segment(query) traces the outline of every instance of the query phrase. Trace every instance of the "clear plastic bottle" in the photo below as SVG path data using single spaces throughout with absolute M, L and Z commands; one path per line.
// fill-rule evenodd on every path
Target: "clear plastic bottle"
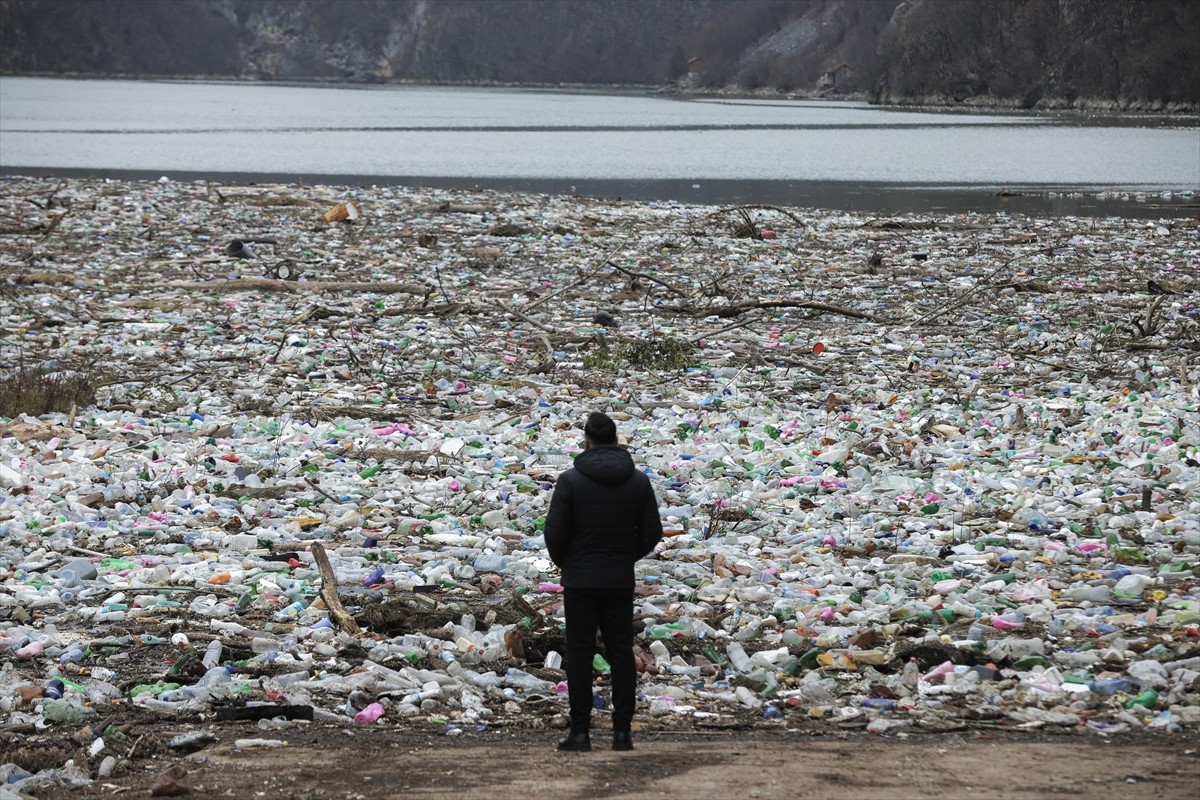
M 510 562 L 509 557 L 487 554 L 476 557 L 471 564 L 477 572 L 501 572 L 507 567 Z
M 1042 640 L 1033 638 L 1027 639 L 1012 637 L 1006 637 L 999 640 L 994 640 L 989 643 L 987 654 L 989 658 L 998 659 L 1015 659 L 1034 654 L 1045 655 L 1045 646 Z
M 244 738 L 235 740 L 234 745 L 235 749 L 245 749 L 258 747 L 271 748 L 281 748 L 286 746 L 287 742 L 277 739 L 253 738 Z
M 223 646 L 220 639 L 214 639 L 208 646 L 201 661 L 202 665 L 207 669 L 211 669 L 219 663 L 223 650 Z
M 1064 595 L 1074 602 L 1083 602 L 1087 601 L 1095 603 L 1107 603 L 1111 601 L 1112 597 L 1112 588 L 1106 585 L 1088 585 L 1086 586 L 1070 588 L 1064 591 Z
M 749 657 L 740 642 L 730 642 L 726 650 L 731 665 L 739 672 L 748 672 L 751 668 L 751 662 Z
M 1136 685 L 1132 680 L 1122 677 L 1108 679 L 1088 681 L 1087 686 L 1091 691 L 1102 695 L 1126 694 L 1132 693 L 1135 689 Z

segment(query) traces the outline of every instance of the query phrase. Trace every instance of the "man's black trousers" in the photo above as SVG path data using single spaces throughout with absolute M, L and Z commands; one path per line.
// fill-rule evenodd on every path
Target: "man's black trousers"
M 635 708 L 636 670 L 633 652 L 633 589 L 600 589 L 564 588 L 567 650 L 566 671 L 568 681 L 571 727 L 573 731 L 588 731 L 593 703 L 592 685 L 594 656 L 596 651 L 596 630 L 600 631 L 603 641 L 603 653 L 611 668 L 612 718 L 614 731 L 629 731 Z

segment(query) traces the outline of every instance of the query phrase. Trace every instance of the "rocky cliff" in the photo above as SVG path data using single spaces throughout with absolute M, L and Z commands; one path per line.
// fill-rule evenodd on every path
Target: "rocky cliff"
M 1200 108 L 1200 3 L 1189 0 L 608 0 L 35 0 L 0 0 L 0 69 L 6 73 L 213 76 L 249 79 L 554 84 L 658 84 L 709 90 L 764 90 L 806 94 L 859 94 L 886 103 L 968 103 L 1027 107 L 1084 106 L 1179 110 Z
M 1195 108 L 1200 100 L 1200 2 L 1104 0 L 991 0 L 977 3 L 958 0 L 911 0 L 898 6 L 878 42 L 883 68 L 873 92 L 879 102 L 914 102 L 1000 104 L 1024 107 L 1100 106 L 1160 109 Z
M 672 49 L 681 38 L 710 19 L 733 0 L 342 0 L 0 0 L 0 69 L 10 73 L 89 73 L 180 76 L 225 76 L 253 79 L 296 80 L 391 81 L 619 84 L 667 82 L 670 78 Z

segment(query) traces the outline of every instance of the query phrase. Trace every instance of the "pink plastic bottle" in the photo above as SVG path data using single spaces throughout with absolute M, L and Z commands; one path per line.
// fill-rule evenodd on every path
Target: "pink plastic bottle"
M 357 723 L 373 723 L 385 715 L 385 707 L 379 703 L 371 703 L 355 715 L 354 720 Z
M 35 657 L 41 655 L 45 647 L 43 642 L 34 640 L 24 646 L 14 651 L 14 653 L 17 657 L 26 659 Z
M 922 680 L 926 682 L 930 682 L 943 677 L 947 674 L 954 671 L 954 663 L 948 660 L 931 670 L 923 676 Z

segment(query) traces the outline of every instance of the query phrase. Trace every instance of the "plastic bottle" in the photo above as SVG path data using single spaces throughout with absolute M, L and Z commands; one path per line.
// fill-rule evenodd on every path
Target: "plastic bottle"
M 1118 597 L 1130 599 L 1135 599 L 1140 598 L 1144 590 L 1153 583 L 1153 579 L 1145 575 L 1133 574 L 1129 574 L 1118 580 L 1114 588 L 1114 594 Z
M 205 675 L 201 677 L 194 686 L 201 689 L 210 689 L 222 683 L 230 681 L 232 677 L 231 672 L 226 667 L 218 666 L 214 666 L 206 671 Z
M 1067 598 L 1074 602 L 1109 603 L 1112 598 L 1112 588 L 1106 585 L 1087 585 L 1089 586 L 1076 587 L 1067 589 L 1064 593 Z
M 1025 656 L 1034 654 L 1045 655 L 1045 646 L 1042 640 L 1033 638 L 1027 639 L 1012 637 L 1006 637 L 999 640 L 994 640 L 989 643 L 987 654 L 991 659 L 1018 659 Z
M 13 651 L 17 657 L 27 659 L 34 658 L 41 655 L 45 648 L 45 643 L 36 640 L 28 643 L 20 648 Z
M 1024 628 L 1024 620 L 1019 621 L 1001 616 L 993 618 L 992 626 L 999 630 L 1015 630 Z
M 655 625 L 651 628 L 650 635 L 656 639 L 664 639 L 674 637 L 678 632 L 682 631 L 685 627 L 682 623 L 670 623 L 666 624 Z
M 505 556 L 501 556 L 489 554 L 485 554 L 477 557 L 472 561 L 472 565 L 477 572 L 502 572 L 509 564 L 511 559 Z
M 262 654 L 281 651 L 283 648 L 280 642 L 272 637 L 266 636 L 256 636 L 252 638 L 250 643 L 252 652 L 256 654 Z
M 757 652 L 749 658 L 749 662 L 752 667 L 757 667 L 767 669 L 774 670 L 782 666 L 788 659 L 788 651 L 786 647 L 782 647 L 775 650 L 764 650 Z
M 83 646 L 78 642 L 73 642 L 59 657 L 59 662 L 64 665 L 71 663 L 79 663 L 83 660 L 85 653 Z
M 355 715 L 354 720 L 357 723 L 373 723 L 385 715 L 385 707 L 381 704 L 376 702 L 370 704 Z
M 751 690 L 744 686 L 737 686 L 734 692 L 735 698 L 744 706 L 748 708 L 755 709 L 762 706 L 762 701 L 757 698 Z
M 1136 706 L 1140 706 L 1149 709 L 1154 708 L 1158 699 L 1158 693 L 1152 689 L 1148 689 L 1127 701 L 1125 707 L 1131 709 Z
M 931 682 L 938 678 L 943 678 L 948 674 L 954 672 L 954 664 L 950 661 L 945 661 L 922 676 L 921 680 L 925 682 Z
M 204 655 L 201 660 L 202 665 L 207 669 L 211 669 L 219 663 L 223 650 L 223 646 L 220 639 L 214 639 L 207 647 Z
M 259 730 L 281 730 L 289 728 L 293 726 L 293 722 L 285 716 L 279 716 L 269 719 L 259 719 L 256 726 Z
M 1037 654 L 1030 654 L 1022 657 L 1014 661 L 1012 665 L 1013 669 L 1024 671 L 1030 670 L 1037 666 L 1045 667 L 1047 663 L 1046 659 L 1042 656 Z
M 751 666 L 749 657 L 746 653 L 741 643 L 735 641 L 728 644 L 726 651 L 731 666 L 736 670 L 740 672 L 746 672 L 750 670 Z
M 58 722 L 65 721 L 76 721 L 95 714 L 94 708 L 79 706 L 69 701 L 60 699 L 52 699 L 42 704 L 42 715 L 45 720 Z
M 63 586 L 70 587 L 79 586 L 83 581 L 94 580 L 99 576 L 95 565 L 90 560 L 82 558 L 76 558 L 59 567 L 55 572 Z
M 1122 677 L 1109 679 L 1088 681 L 1086 684 L 1091 691 L 1101 695 L 1126 694 L 1133 692 L 1137 686 L 1130 679 Z
M 515 668 L 509 668 L 502 679 L 506 685 L 526 691 L 549 693 L 553 691 L 555 684 L 540 679 L 522 670 Z

